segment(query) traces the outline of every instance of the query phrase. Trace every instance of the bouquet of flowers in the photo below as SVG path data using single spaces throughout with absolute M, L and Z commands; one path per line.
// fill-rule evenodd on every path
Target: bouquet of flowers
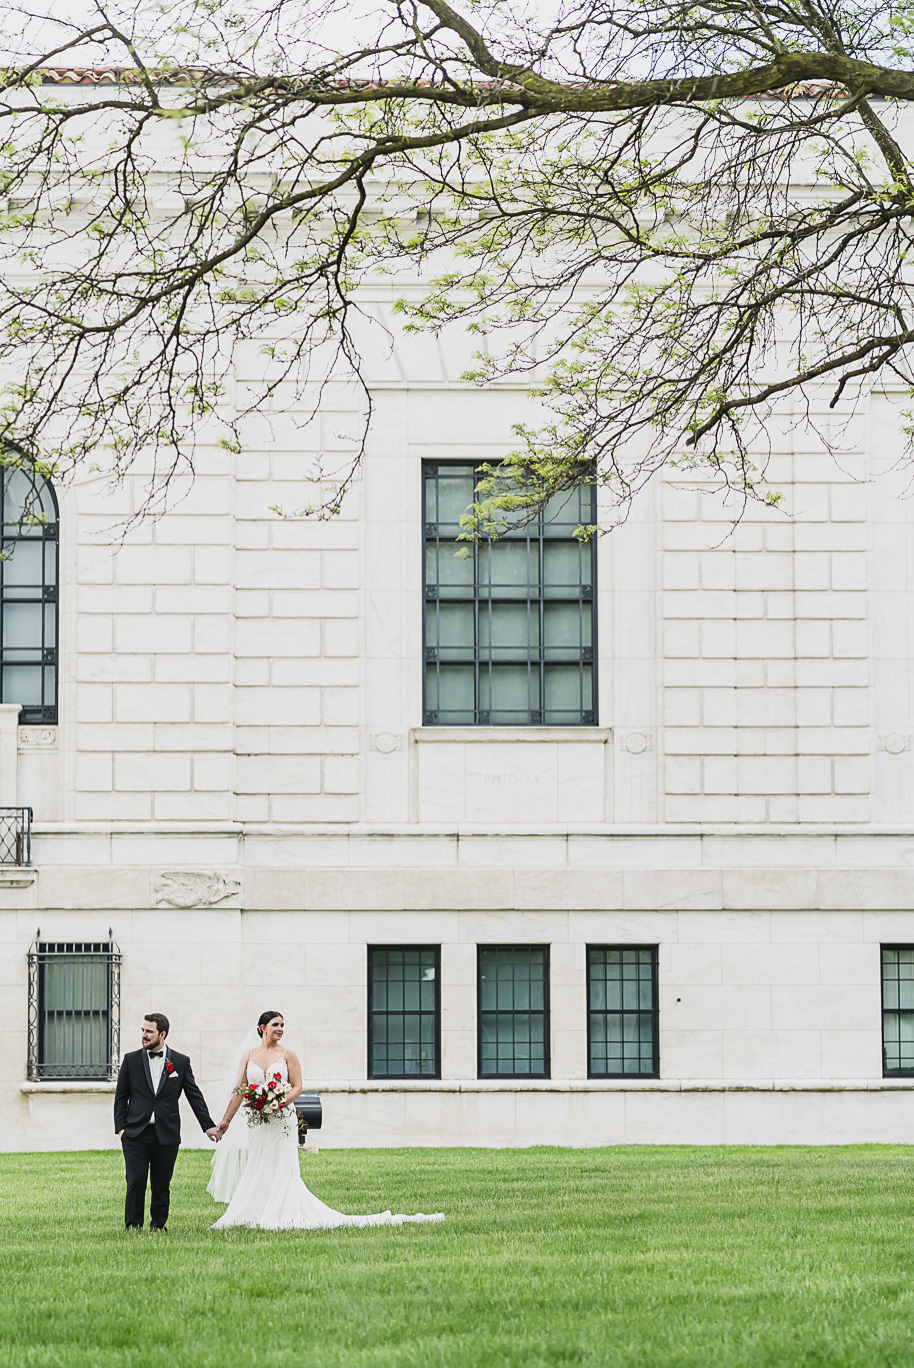
M 234 1090 L 242 1097 L 242 1107 L 247 1116 L 248 1124 L 263 1124 L 283 1115 L 289 1088 L 278 1071 L 261 1083 L 248 1083 Z

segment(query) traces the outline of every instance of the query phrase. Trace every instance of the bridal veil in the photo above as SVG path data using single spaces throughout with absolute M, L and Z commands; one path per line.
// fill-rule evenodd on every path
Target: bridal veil
M 244 1170 L 248 1155 L 249 1138 L 248 1127 L 236 1112 L 234 1123 L 216 1145 L 211 1160 L 212 1174 L 206 1190 L 218 1202 L 230 1202 Z M 229 1070 L 224 1079 L 221 1088 L 221 1105 L 224 1112 L 232 1098 L 235 1089 L 242 1080 L 244 1070 L 250 1053 L 262 1043 L 256 1024 L 248 1033 L 234 1055 Z

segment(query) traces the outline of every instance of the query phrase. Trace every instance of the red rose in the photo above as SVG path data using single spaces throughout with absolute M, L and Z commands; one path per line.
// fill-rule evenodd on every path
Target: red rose
M 281 1080 L 281 1073 L 277 1072 L 272 1075 L 273 1079 L 278 1081 Z
M 174 1072 L 174 1067 L 170 1060 L 166 1060 L 165 1067 L 166 1073 L 170 1074 Z

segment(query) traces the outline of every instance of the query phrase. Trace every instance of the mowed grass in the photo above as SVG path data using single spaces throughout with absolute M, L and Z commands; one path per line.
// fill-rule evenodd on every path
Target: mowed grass
M 903 1368 L 914 1363 L 914 1150 L 887 1146 L 815 1149 L 649 1147 L 601 1149 L 326 1151 L 303 1162 L 306 1181 L 324 1200 L 345 1211 L 446 1211 L 445 1225 L 316 1232 L 211 1231 L 209 1225 L 223 1209 L 207 1197 L 208 1154 L 188 1151 L 179 1156 L 168 1234 L 126 1233 L 122 1229 L 123 1167 L 118 1152 L 0 1156 L 0 1365 L 65 1368 L 206 1368 L 240 1364 L 271 1368 L 552 1368 L 560 1365 L 706 1368 L 814 1365 L 818 1368 Z

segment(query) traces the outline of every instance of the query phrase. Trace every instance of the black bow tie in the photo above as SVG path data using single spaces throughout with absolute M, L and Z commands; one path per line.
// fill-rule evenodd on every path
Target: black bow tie
M 148 1052 L 150 1058 L 160 1058 L 164 1056 L 164 1050 L 159 1052 Z

